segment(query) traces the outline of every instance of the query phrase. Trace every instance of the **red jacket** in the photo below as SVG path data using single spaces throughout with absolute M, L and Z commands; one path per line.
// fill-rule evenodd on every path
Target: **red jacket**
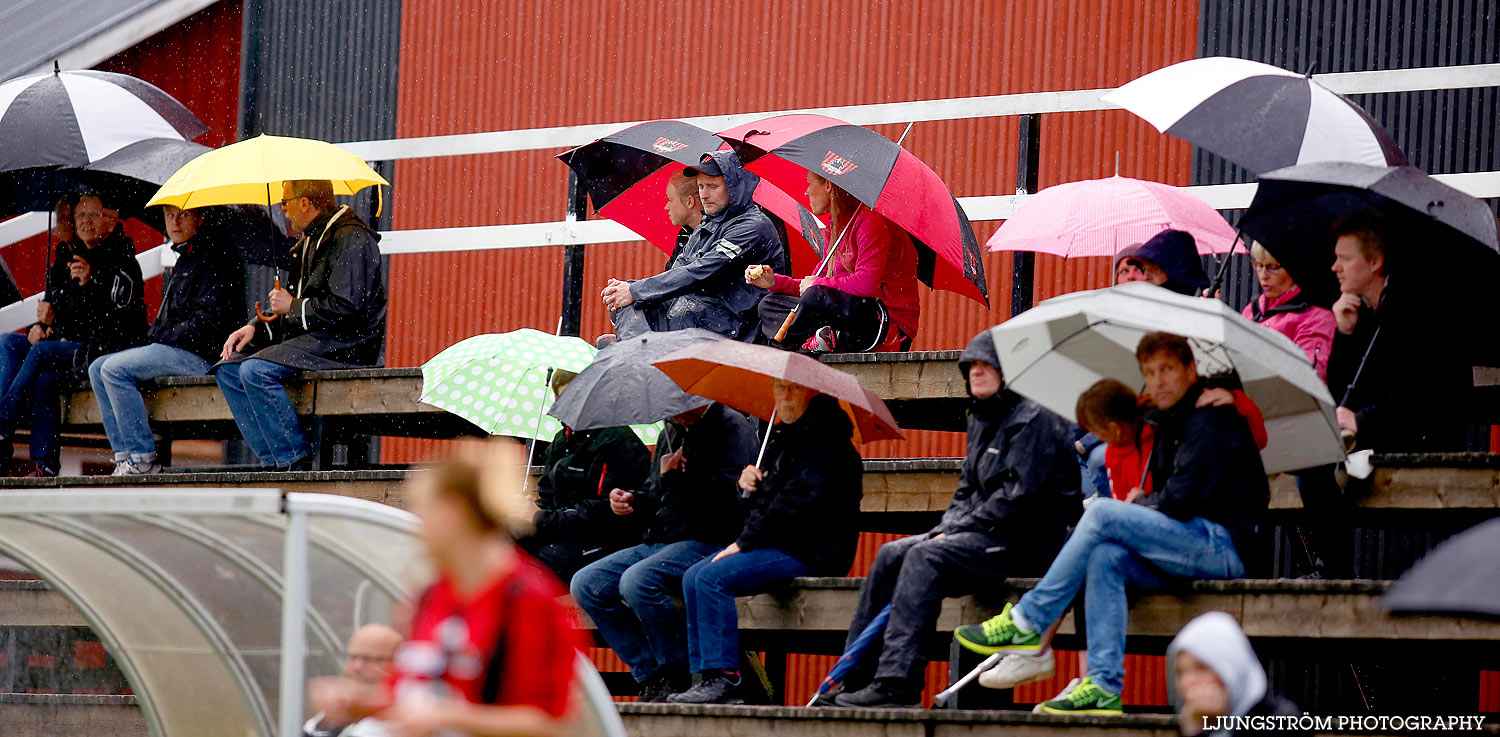
M 1152 491 L 1152 480 L 1147 470 L 1150 452 L 1153 446 L 1153 428 L 1145 422 L 1139 422 L 1136 440 L 1128 444 L 1108 444 L 1105 451 L 1105 464 L 1110 481 L 1112 498 L 1124 501 L 1133 488 L 1140 488 L 1148 493 Z M 1234 390 L 1234 407 L 1246 420 L 1258 449 L 1264 449 L 1268 441 L 1263 416 L 1254 402 L 1242 390 Z M 1141 401 L 1149 401 L 1148 395 L 1141 395 Z

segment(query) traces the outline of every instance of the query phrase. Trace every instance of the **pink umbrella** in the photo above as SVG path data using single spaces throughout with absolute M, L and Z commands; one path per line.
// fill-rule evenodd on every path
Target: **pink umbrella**
M 1117 176 L 1055 185 L 1025 199 L 987 242 L 988 251 L 1029 251 L 1052 254 L 1064 257 L 1113 256 L 1123 247 L 1144 242 L 1167 228 L 1186 231 L 1194 237 L 1200 254 L 1228 253 L 1236 238 L 1235 230 L 1207 203 L 1183 189 L 1160 183 Z

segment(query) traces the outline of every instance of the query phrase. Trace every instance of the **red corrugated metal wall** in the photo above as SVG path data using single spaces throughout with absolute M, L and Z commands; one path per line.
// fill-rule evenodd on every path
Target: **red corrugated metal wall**
M 240 35 L 242 11 L 240 2 L 218 2 L 94 67 L 100 70 L 132 75 L 154 84 L 183 103 L 211 129 L 196 141 L 212 147 L 235 141 L 239 98 Z M 5 247 L 3 256 L 24 296 L 41 291 L 47 250 L 46 234 Z M 163 235 L 134 220 L 126 222 L 126 232 L 142 251 L 162 243 Z M 160 278 L 148 281 L 146 295 L 150 315 L 154 316 L 160 300 Z
M 1153 69 L 1195 56 L 1197 2 L 1172 0 L 1147 8 L 1134 3 L 1024 1 L 883 3 L 854 0 L 791 4 L 569 1 L 552 3 L 544 13 L 521 1 L 448 0 L 407 6 L 403 13 L 396 130 L 403 137 L 808 107 L 1114 86 Z M 464 336 L 526 327 L 553 330 L 560 310 L 561 249 L 541 248 L 510 251 L 399 256 L 392 259 L 389 365 L 417 365 Z M 397 165 L 392 215 L 397 229 L 557 220 L 564 214 L 566 169 L 547 151 L 403 161 Z M 1050 114 L 1042 122 L 1041 185 L 1112 174 L 1117 150 L 1124 174 L 1186 184 L 1190 150 L 1122 111 Z M 1014 118 L 918 123 L 906 146 L 935 169 L 959 197 L 1015 192 Z M 979 329 L 1008 316 L 1010 277 L 1008 256 L 985 259 L 993 310 L 947 293 L 925 294 L 919 349 L 959 348 Z M 663 255 L 643 243 L 590 246 L 587 253 L 586 294 L 612 276 L 637 277 L 659 271 Z M 1040 260 L 1036 296 L 1103 284 L 1099 267 Z M 878 447 L 881 456 L 944 456 L 960 452 L 951 435 L 919 433 L 912 442 Z M 384 443 L 386 461 L 411 461 L 432 452 L 432 441 L 392 440 Z M 603 306 L 589 298 L 582 317 L 586 336 L 606 331 Z M 978 223 L 975 230 L 983 242 L 998 224 Z M 879 126 L 887 136 L 899 137 L 902 126 Z
M 407 4 L 403 12 L 397 119 L 398 136 L 405 137 L 797 108 L 1116 86 L 1145 72 L 1195 56 L 1199 5 L 1192 0 L 1171 0 L 1153 5 L 1075 0 L 884 2 L 840 0 L 778 4 L 570 0 L 548 4 L 546 13 L 521 0 L 445 0 L 441 3 Z M 561 249 L 539 249 L 392 257 L 388 365 L 418 365 L 455 341 L 472 335 L 521 328 L 556 329 L 560 303 Z M 550 221 L 564 215 L 566 169 L 547 151 L 403 161 L 397 165 L 392 213 L 396 229 Z M 1189 182 L 1190 150 L 1122 111 L 1050 114 L 1042 119 L 1040 184 L 1044 185 L 1113 174 L 1118 151 L 1121 174 L 1180 184 Z M 935 169 L 958 197 L 1015 192 L 1017 121 L 1003 118 L 919 123 L 905 146 Z M 960 349 L 975 332 L 1009 315 L 1010 258 L 991 254 L 985 260 L 993 310 L 947 293 L 925 293 L 918 349 Z M 639 277 L 659 271 L 664 256 L 643 242 L 588 246 L 585 273 L 587 296 L 609 277 Z M 1037 259 L 1035 298 L 1106 284 L 1108 264 Z M 867 446 L 866 456 L 959 456 L 963 439 L 956 433 L 913 432 L 907 441 Z M 828 663 L 810 656 L 793 656 L 787 693 L 800 697 L 815 687 Z M 435 449 L 433 441 L 388 439 L 382 456 L 390 462 L 419 460 Z M 596 299 L 585 300 L 582 332 L 590 337 L 607 330 L 607 317 Z M 866 534 L 855 571 L 863 572 L 881 540 Z M 945 679 L 946 664 L 928 671 L 934 686 Z M 977 223 L 981 243 L 999 224 Z M 903 126 L 876 128 L 894 139 Z

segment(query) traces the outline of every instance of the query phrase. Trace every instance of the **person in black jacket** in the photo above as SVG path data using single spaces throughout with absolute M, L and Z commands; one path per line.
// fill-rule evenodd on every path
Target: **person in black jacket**
M 331 183 L 325 180 L 285 181 L 281 206 L 290 226 L 301 233 L 285 288 L 275 288 L 267 295 L 271 313 L 280 318 L 268 323 L 255 320 L 230 334 L 220 353 L 221 363 L 214 367 L 215 377 L 245 441 L 263 464 L 282 470 L 310 467 L 313 454 L 282 381 L 304 370 L 331 370 L 377 366 L 384 344 L 387 303 L 378 235 L 346 206 L 336 206 Z
M 698 190 L 705 216 L 663 273 L 631 282 L 611 278 L 601 293 L 620 341 L 650 330 L 661 331 L 699 327 L 733 338 L 745 338 L 759 324 L 754 311 L 767 290 L 744 281 L 745 268 L 757 264 L 771 264 L 777 273 L 789 273 L 785 248 L 771 219 L 752 202 L 760 177 L 743 169 L 736 154 L 731 151 L 705 152 L 699 165 L 684 170 L 684 175 L 697 178 Z
M 1157 426 L 1149 464 L 1154 491 L 1132 490 L 1125 501 L 1102 498 L 1087 509 L 1038 586 L 983 625 L 965 625 L 954 632 L 958 644 L 981 654 L 1007 653 L 1036 654 L 1047 647 L 1042 633 L 1063 615 L 1081 589 L 1085 592 L 1088 647 L 1086 676 L 1059 696 L 1036 707 L 1042 713 L 1120 713 L 1124 674 L 1124 648 L 1128 617 L 1127 588 L 1156 588 L 1175 580 L 1241 578 L 1246 571 L 1240 554 L 1252 550 L 1257 526 L 1269 503 L 1269 486 L 1255 442 L 1244 417 L 1232 406 L 1195 407 L 1203 388 L 1187 339 L 1164 333 L 1150 333 L 1141 339 L 1135 353 L 1156 410 L 1146 417 Z
M 531 535 L 518 541 L 525 550 L 565 582 L 586 565 L 639 541 L 642 528 L 637 518 L 612 514 L 608 496 L 614 488 L 638 488 L 649 474 L 650 458 L 645 446 L 629 427 L 613 427 L 576 431 L 564 426 L 548 446 L 543 474 L 537 483 L 537 504 L 539 508 Z M 560 370 L 553 380 L 553 391 L 559 393 L 573 375 Z
M 573 599 L 589 616 L 604 639 L 629 668 L 644 701 L 658 701 L 689 686 L 688 647 L 683 612 L 673 599 L 680 594 L 683 574 L 692 565 L 718 551 L 734 540 L 744 525 L 736 481 L 745 465 L 753 462 L 758 445 L 754 424 L 741 413 L 719 404 L 707 404 L 669 419 L 658 442 L 649 477 L 644 486 L 631 490 L 615 488 L 609 491 L 610 509 L 617 516 L 643 519 L 642 543 L 619 551 L 586 566 L 573 576 L 570 586 Z
M 687 613 L 690 667 L 702 677 L 696 686 L 667 698 L 674 703 L 741 703 L 736 597 L 763 591 L 799 576 L 845 576 L 852 562 L 858 534 L 857 519 L 862 492 L 862 458 L 853 443 L 853 423 L 836 399 L 798 385 L 772 380 L 777 423 L 770 428 L 763 470 L 748 464 L 740 475 L 739 488 L 748 497 L 745 525 L 734 542 L 708 559 L 694 564 L 682 578 Z
M 180 375 L 201 375 L 207 372 L 220 351 L 222 336 L 244 322 L 244 265 L 238 249 L 214 236 L 202 210 L 186 210 L 167 204 L 163 210 L 165 227 L 177 260 L 164 284 L 161 307 L 146 336 L 149 344 L 102 356 L 89 364 L 89 377 L 116 465 L 114 475 L 152 474 L 162 470 L 138 382 L 160 377 Z
M 926 660 L 920 654 L 920 642 L 934 631 L 942 600 L 998 586 L 1009 576 L 1039 576 L 1061 547 L 1069 527 L 1080 515 L 1079 468 L 1072 451 L 1073 426 L 1061 417 L 1004 388 L 992 335 L 987 328 L 972 340 L 958 361 L 973 400 L 968 419 L 966 456 L 960 472 L 960 484 L 940 523 L 927 533 L 883 544 L 863 585 L 847 639 L 850 646 L 883 607 L 892 608 L 881 646 L 872 646 L 863 656 L 863 665 L 844 680 L 844 693 L 836 695 L 836 705 L 858 707 L 919 705 Z M 873 683 L 864 684 L 877 655 Z
M 1188 296 L 1199 296 L 1210 284 L 1192 234 L 1183 231 L 1166 229 L 1135 249 L 1134 253 L 1125 258 L 1125 263 L 1134 265 L 1144 273 L 1145 280 L 1174 292 Z
M 11 434 L 27 404 L 32 409 L 31 455 L 35 468 L 31 476 L 56 476 L 60 469 L 59 423 L 62 385 L 82 375 L 93 358 L 141 344 L 146 323 L 142 273 L 130 239 L 115 228 L 115 219 L 105 213 L 105 203 L 98 194 L 82 194 L 75 209 L 75 242 L 59 247 L 47 278 L 46 299 L 52 321 L 38 320 L 23 334 L 6 335 L 0 347 L 0 439 Z

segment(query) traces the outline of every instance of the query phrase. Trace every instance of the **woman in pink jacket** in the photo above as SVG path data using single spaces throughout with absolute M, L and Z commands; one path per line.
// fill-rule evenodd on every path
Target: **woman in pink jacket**
M 797 346 L 810 353 L 908 350 L 916 334 L 920 310 L 917 291 L 917 253 L 909 235 L 886 218 L 861 205 L 858 200 L 823 177 L 809 171 L 806 178 L 810 210 L 816 215 L 831 214 L 830 227 L 825 230 L 825 247 L 843 239 L 819 274 L 799 279 L 773 272 L 769 266 L 755 265 L 746 270 L 746 281 L 771 291 L 759 304 L 763 336 L 772 341 L 793 308 L 798 312 L 780 345 Z
M 1263 293 L 1252 301 L 1243 312 L 1244 316 L 1285 335 L 1305 351 L 1320 379 L 1326 380 L 1327 366 L 1336 324 L 1335 317 L 1329 309 L 1313 305 L 1301 296 L 1301 290 L 1282 266 L 1258 241 L 1251 245 L 1251 254 L 1256 275 Z

